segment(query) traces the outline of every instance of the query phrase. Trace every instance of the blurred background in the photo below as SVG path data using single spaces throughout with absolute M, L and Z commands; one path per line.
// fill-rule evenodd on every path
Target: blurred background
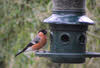
M 36 34 L 39 29 L 49 29 L 48 25 L 46 24 L 41 23 L 43 20 L 51 15 L 52 8 L 52 4 L 51 0 L 0 0 L 0 68 L 59 68 L 59 64 L 53 63 L 46 58 L 41 58 L 37 57 L 33 54 L 22 54 L 16 58 L 14 56 L 17 52 L 27 45 L 27 44 Z M 93 20 L 95 21 L 95 25 L 91 26 L 89 26 L 89 31 L 87 33 L 88 37 L 87 41 L 87 51 L 89 51 L 100 52 L 100 0 L 85 0 L 87 1 L 86 6 L 87 6 L 86 11 L 87 15 Z M 85 63 L 81 64 L 62 64 L 60 68 L 100 68 L 100 58 L 93 58 L 89 59 L 87 58 Z M 44 49 L 49 49 L 49 41 L 48 42 L 48 43 Z M 49 38 L 47 39 L 49 40 Z M 48 35 L 49 37 L 49 34 Z

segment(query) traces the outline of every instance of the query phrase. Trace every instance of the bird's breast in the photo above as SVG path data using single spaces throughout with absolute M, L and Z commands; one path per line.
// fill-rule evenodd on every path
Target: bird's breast
M 33 51 L 34 50 L 38 50 L 44 46 L 46 44 L 47 40 L 45 36 L 42 36 L 39 43 L 36 44 L 32 46 Z

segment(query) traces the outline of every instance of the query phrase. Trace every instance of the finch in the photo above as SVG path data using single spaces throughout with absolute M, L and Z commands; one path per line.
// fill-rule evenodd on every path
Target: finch
M 21 51 L 15 55 L 15 57 L 24 52 L 29 51 L 36 51 L 43 47 L 46 43 L 47 41 L 47 36 L 46 38 L 47 31 L 43 29 L 39 31 L 37 35 L 25 48 Z

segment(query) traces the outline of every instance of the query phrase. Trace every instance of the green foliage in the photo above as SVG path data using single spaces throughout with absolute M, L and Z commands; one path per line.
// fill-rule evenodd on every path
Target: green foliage
M 31 39 L 30 35 L 33 34 L 35 36 L 39 29 L 48 29 L 48 26 L 40 22 L 44 21 L 42 20 L 45 18 L 50 14 L 50 10 L 47 9 L 52 7 L 50 7 L 50 4 L 49 6 L 50 2 L 49 0 L 44 0 L 44 2 L 41 0 L 0 0 L 0 9 L 3 9 L 0 12 L 0 53 L 1 51 L 0 56 L 0 62 L 2 62 L 7 64 L 7 68 L 26 68 L 31 67 L 31 65 L 35 62 L 34 59 L 34 55 L 32 56 L 30 56 L 30 58 L 23 54 L 19 56 L 16 59 L 14 56 L 18 51 L 19 50 L 20 50 L 26 46 L 24 45 L 27 45 Z M 2 68 L 4 68 L 3 66 Z

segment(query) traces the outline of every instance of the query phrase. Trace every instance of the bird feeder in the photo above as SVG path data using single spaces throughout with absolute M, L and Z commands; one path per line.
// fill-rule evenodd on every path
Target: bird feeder
M 85 0 L 53 0 L 53 11 L 52 15 L 48 18 L 44 20 L 44 23 L 48 23 L 50 27 L 50 51 L 42 52 L 36 52 L 36 55 L 42 57 L 49 57 L 51 60 L 52 61 L 56 63 L 81 63 L 85 62 L 86 57 L 90 57 L 88 58 L 95 57 L 100 57 L 100 53 L 91 52 L 87 52 L 86 49 L 86 40 L 87 42 L 86 31 L 88 30 L 88 26 L 94 24 L 94 22 L 89 18 L 85 15 Z

